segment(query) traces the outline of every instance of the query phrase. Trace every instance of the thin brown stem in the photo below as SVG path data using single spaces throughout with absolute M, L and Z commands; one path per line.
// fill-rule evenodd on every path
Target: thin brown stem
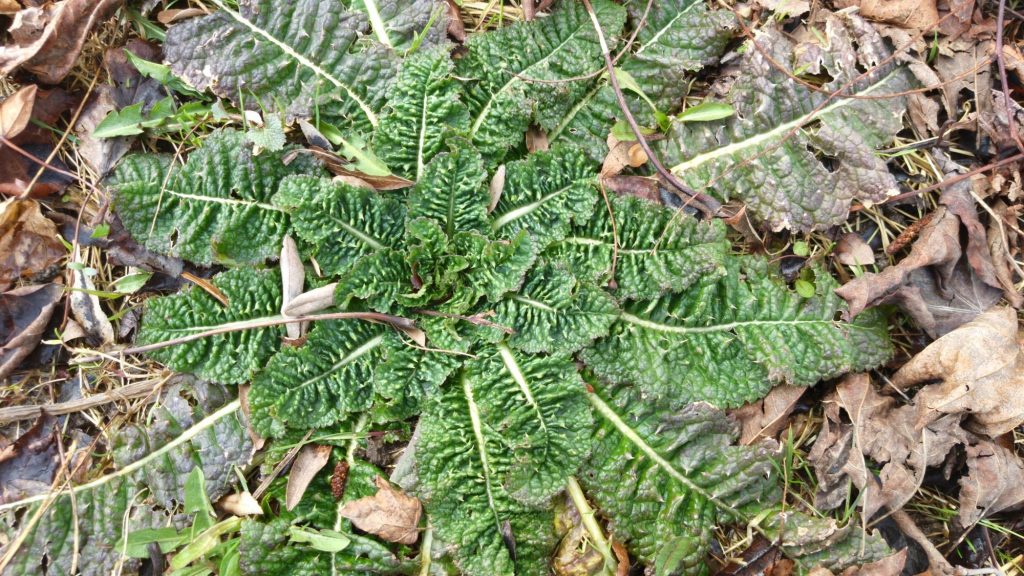
M 591 4 L 588 0 L 583 0 L 599 40 L 609 76 L 609 80 L 616 97 L 619 106 L 639 143 L 660 176 L 680 192 L 688 198 L 687 204 L 691 203 L 710 218 L 716 216 L 721 208 L 721 204 L 712 197 L 694 190 L 681 182 L 663 166 L 658 157 L 651 148 L 644 135 L 642 130 L 636 121 L 626 101 L 616 76 L 614 64 L 602 29 Z
M 1006 0 L 999 0 L 998 7 L 995 40 L 995 54 L 1003 95 L 1003 101 L 1007 118 L 1008 129 L 1011 137 L 1020 151 L 1024 154 L 1024 145 L 1018 132 L 1010 94 L 1003 50 L 1003 37 L 1005 21 Z

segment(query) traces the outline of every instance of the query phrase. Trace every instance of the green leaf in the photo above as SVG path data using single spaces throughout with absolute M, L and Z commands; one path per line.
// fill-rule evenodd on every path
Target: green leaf
M 699 104 L 687 108 L 681 113 L 676 116 L 675 120 L 679 122 L 704 122 L 724 119 L 734 115 L 735 111 L 730 104 L 710 101 L 706 101 Z
M 343 550 L 352 542 L 349 538 L 343 534 L 332 530 L 325 530 L 319 531 L 301 528 L 294 526 L 289 528 L 290 538 L 292 542 L 306 543 L 315 550 L 335 553 Z
M 564 2 L 549 17 L 517 24 L 486 34 L 472 36 L 466 43 L 467 54 L 456 63 L 455 76 L 464 80 L 464 100 L 469 108 L 471 120 L 469 136 L 486 159 L 495 163 L 501 159 L 509 148 L 520 144 L 529 125 L 534 120 L 544 128 L 552 128 L 569 110 L 587 88 L 586 82 L 568 80 L 603 68 L 602 52 L 592 22 L 581 2 Z M 607 37 L 617 37 L 625 18 L 625 10 L 608 0 L 596 0 L 591 4 Z
M 177 377 L 165 385 L 164 391 L 153 406 L 149 421 L 132 423 L 110 437 L 114 458 L 112 472 L 73 487 L 74 499 L 67 490 L 56 495 L 31 527 L 28 522 L 51 495 L 46 493 L 25 499 L 0 504 L 0 531 L 12 536 L 19 530 L 27 530 L 24 542 L 13 555 L 4 574 L 71 573 L 72 563 L 77 560 L 78 573 L 84 576 L 106 576 L 120 569 L 137 572 L 138 561 L 126 556 L 130 552 L 141 552 L 141 540 L 157 541 L 163 548 L 175 545 L 169 529 L 170 515 L 184 499 L 184 483 L 192 470 L 201 470 L 204 475 L 208 499 L 217 499 L 226 494 L 236 466 L 245 466 L 253 453 L 238 399 L 232 400 L 225 388 L 185 377 Z
M 359 37 L 368 30 L 367 18 L 360 12 L 344 10 L 335 0 L 314 0 L 285 6 L 274 0 L 244 0 L 236 10 L 222 0 L 213 0 L 219 11 L 174 25 L 167 32 L 164 57 L 174 72 L 199 90 L 209 89 L 219 96 L 256 109 L 285 112 L 287 118 L 310 118 L 317 114 L 334 119 L 346 118 L 346 125 L 360 130 L 377 126 L 386 91 L 396 71 L 396 58 L 388 48 L 380 45 L 360 46 Z
M 514 333 L 508 337 L 508 344 L 529 353 L 545 352 L 570 353 L 584 347 L 596 338 L 606 335 L 609 327 L 619 314 L 614 298 L 589 282 L 580 282 L 562 266 L 545 264 L 536 268 L 530 273 L 521 289 L 503 300 L 495 307 L 494 323 L 514 329 Z M 493 329 L 490 334 L 496 339 L 503 334 Z
M 615 537 L 623 540 L 637 557 L 654 566 L 657 574 L 702 574 L 717 523 L 752 517 L 767 504 L 776 502 L 780 496 L 772 454 L 764 447 L 739 447 L 730 445 L 738 438 L 738 425 L 725 414 L 704 403 L 681 405 L 666 397 L 647 396 L 638 389 L 625 387 L 587 395 L 595 411 L 594 449 L 579 478 L 601 511 L 613 524 Z
M 848 322 L 835 320 L 846 305 L 832 292 L 833 283 L 820 282 L 817 296 L 808 300 L 794 293 L 770 270 L 766 261 L 753 257 L 735 257 L 726 262 L 727 273 L 719 279 L 705 278 L 682 293 L 667 295 L 652 301 L 637 301 L 624 306 L 620 319 L 611 327 L 609 336 L 583 351 L 582 358 L 600 376 L 617 383 L 634 383 L 652 395 L 673 397 L 682 402 L 706 401 L 721 407 L 733 407 L 763 397 L 774 384 L 783 383 L 805 386 L 852 371 L 869 369 L 885 362 L 892 353 L 885 321 L 877 315 Z
M 269 360 L 265 369 L 254 378 L 249 398 L 254 427 L 263 436 L 281 436 L 287 426 L 304 429 L 325 427 L 345 419 L 349 414 L 368 409 L 373 403 L 372 379 L 375 366 L 382 361 L 385 341 L 385 327 L 357 320 L 319 322 L 310 333 L 306 343 L 300 347 L 285 347 Z
M 614 223 L 603 204 L 594 210 L 590 220 L 575 225 L 566 237 L 552 245 L 546 253 L 549 258 L 566 262 L 579 277 L 596 280 L 602 285 L 611 282 L 617 297 L 628 299 L 652 299 L 666 291 L 675 292 L 684 290 L 701 278 L 714 278 L 720 276 L 728 248 L 724 226 L 720 221 L 702 222 L 692 217 L 636 197 L 628 196 L 614 196 L 610 198 Z M 614 250 L 617 233 L 618 251 Z
M 288 149 L 254 155 L 244 133 L 233 131 L 211 133 L 183 166 L 171 165 L 172 159 L 164 155 L 132 155 L 125 158 L 108 182 L 113 191 L 115 207 L 126 228 L 134 238 L 149 249 L 204 265 L 215 263 L 254 263 L 279 254 L 282 239 L 289 226 L 288 216 L 282 209 L 269 203 L 283 177 L 294 174 L 321 172 L 312 158 L 300 155 L 287 165 L 282 160 Z
M 595 187 L 595 165 L 577 149 L 561 148 L 550 152 L 538 152 L 523 160 L 510 163 L 506 166 L 505 184 L 500 198 L 491 215 L 491 225 L 496 235 L 502 238 L 513 238 L 521 231 L 525 230 L 531 234 L 540 247 L 551 241 L 560 239 L 567 234 L 572 223 L 585 221 L 590 217 L 598 198 Z
M 500 344 L 496 353 L 471 361 L 438 403 L 425 412 L 420 425 L 420 438 L 416 454 L 420 493 L 439 538 L 455 547 L 457 561 L 464 574 L 475 575 L 538 574 L 545 572 L 554 537 L 548 500 L 575 470 L 590 449 L 587 438 L 592 420 L 586 404 L 584 387 L 571 361 L 565 357 L 522 356 Z M 506 540 L 515 540 L 515 559 Z
M 855 14 L 832 14 L 826 27 L 831 36 L 820 45 L 820 72 L 832 79 L 815 92 L 788 76 L 766 60 L 769 56 L 777 63 L 799 62 L 801 54 L 812 48 L 797 45 L 778 29 L 764 28 L 756 39 L 759 49 L 748 49 L 726 103 L 735 109 L 735 115 L 720 121 L 676 124 L 668 140 L 661 145 L 662 160 L 675 165 L 670 169 L 691 187 L 724 199 L 739 198 L 751 213 L 776 230 L 787 228 L 800 231 L 824 228 L 845 222 L 852 199 L 879 202 L 898 188 L 883 159 L 875 151 L 887 145 L 903 125 L 904 97 L 880 98 L 854 98 L 858 94 L 877 96 L 902 92 L 914 86 L 908 69 L 891 63 L 872 67 L 862 79 L 860 70 L 848 62 L 889 62 L 889 52 L 880 36 Z M 841 97 L 826 101 L 828 94 L 849 85 Z
M 250 268 L 239 268 L 220 273 L 212 279 L 212 284 L 220 290 L 231 304 L 226 308 L 208 293 L 195 286 L 173 295 L 148 299 L 141 329 L 136 340 L 137 345 L 150 344 L 195 334 L 229 324 L 251 322 L 277 317 L 281 306 L 281 278 L 277 270 L 261 271 Z M 224 333 L 152 351 L 149 356 L 177 371 L 194 373 L 206 379 L 229 384 L 245 382 L 257 371 L 263 368 L 269 358 L 277 349 L 284 334 L 283 326 L 273 326 Z
M 264 126 L 260 128 L 251 129 L 246 132 L 248 140 L 253 143 L 257 151 L 266 150 L 266 151 L 275 152 L 282 150 L 286 143 L 282 118 L 275 114 L 266 115 Z
M 430 162 L 420 180 L 412 190 L 409 197 L 409 218 L 431 218 L 437 221 L 450 239 L 458 232 L 487 230 L 487 214 L 488 192 L 484 181 L 486 177 L 481 156 L 472 148 L 456 150 L 439 155 Z
M 444 43 L 446 37 L 447 19 L 437 16 L 444 13 L 444 5 L 434 0 L 352 0 L 350 7 L 367 15 L 371 29 L 372 37 L 385 46 L 401 50 L 411 49 L 417 38 L 422 37 L 422 45 L 429 46 Z
M 401 243 L 405 224 L 405 210 L 401 203 L 393 198 L 381 195 L 374 191 L 323 178 L 295 177 L 283 181 L 278 192 L 273 198 L 273 205 L 290 213 L 295 234 L 302 240 L 310 254 L 315 258 L 324 272 L 330 275 L 340 275 L 346 272 L 359 258 L 390 247 L 396 247 Z
M 655 126 L 658 122 L 651 109 L 674 110 L 688 91 L 690 83 L 689 74 L 716 63 L 732 38 L 733 16 L 728 10 L 708 11 L 703 2 L 692 0 L 661 0 L 653 3 L 638 33 L 636 48 L 619 59 L 618 69 L 634 81 L 653 102 L 649 105 L 640 99 L 627 96 L 627 103 L 641 125 Z M 581 147 L 596 161 L 602 161 L 607 154 L 606 138 L 613 125 L 624 120 L 615 95 L 605 75 L 593 82 L 574 104 L 547 132 L 551 144 L 570 143 Z M 632 22 L 641 22 L 646 3 L 631 2 L 627 5 Z M 631 133 L 627 126 L 621 133 Z M 631 136 L 619 140 L 633 140 Z
M 422 179 L 426 164 L 444 148 L 444 139 L 450 132 L 461 133 L 469 129 L 468 109 L 460 100 L 458 85 L 451 75 L 454 65 L 446 48 L 440 47 L 415 54 L 404 61 L 397 80 L 389 93 L 388 105 L 381 119 L 381 123 L 375 134 L 374 146 L 381 159 L 394 171 L 402 176 L 416 180 Z

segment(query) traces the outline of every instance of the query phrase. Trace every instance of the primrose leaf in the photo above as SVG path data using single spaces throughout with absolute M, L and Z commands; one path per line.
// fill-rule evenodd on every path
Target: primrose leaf
M 320 170 L 311 158 L 299 156 L 287 166 L 281 159 L 291 148 L 255 155 L 243 132 L 223 131 L 212 133 L 182 166 L 173 165 L 170 156 L 137 154 L 126 157 L 108 181 L 114 195 L 114 205 L 126 228 L 134 238 L 149 249 L 204 265 L 216 263 L 256 263 L 278 254 L 282 239 L 289 226 L 288 214 L 269 202 L 282 179 L 291 174 L 316 173 Z
M 523 160 L 510 163 L 506 166 L 505 184 L 500 198 L 491 215 L 491 226 L 497 236 L 503 238 L 513 238 L 521 231 L 526 230 L 541 247 L 551 241 L 560 239 L 566 235 L 572 223 L 585 221 L 590 217 L 598 198 L 595 187 L 595 164 L 578 150 L 566 147 L 549 152 L 538 152 Z
M 385 46 L 399 50 L 406 50 L 412 47 L 414 40 L 420 35 L 423 39 L 421 46 L 431 46 L 445 42 L 447 21 L 444 5 L 434 0 L 353 0 L 350 7 L 365 14 L 369 22 L 373 38 Z
M 675 164 L 671 170 L 693 189 L 704 190 L 722 199 L 741 198 L 750 212 L 776 230 L 787 228 L 800 231 L 824 228 L 845 222 L 852 199 L 879 202 L 897 190 L 897 184 L 876 149 L 886 146 L 902 127 L 905 96 L 878 99 L 851 97 L 857 95 L 882 95 L 903 92 L 913 86 L 908 69 L 891 63 L 876 67 L 891 54 L 875 30 L 856 15 L 839 13 L 830 15 L 826 24 L 827 47 L 812 43 L 798 45 L 774 28 L 763 28 L 743 58 L 738 78 L 729 90 L 729 102 L 736 114 L 720 121 L 676 123 L 668 141 L 662 144 L 663 160 Z M 775 68 L 780 63 L 796 63 L 813 54 L 810 71 L 833 78 L 815 92 Z M 849 84 L 840 97 L 827 101 L 828 95 Z M 872 71 L 859 81 L 861 66 Z
M 458 232 L 486 230 L 488 193 L 484 181 L 486 177 L 481 156 L 473 149 L 462 149 L 439 155 L 428 164 L 423 176 L 413 189 L 409 197 L 409 218 L 431 218 L 436 220 L 448 237 L 452 237 Z
M 676 405 L 666 397 L 648 396 L 636 389 L 625 387 L 588 394 L 588 398 L 595 410 L 595 422 L 593 451 L 580 476 L 582 484 L 610 522 L 617 539 L 622 539 L 633 553 L 654 567 L 658 574 L 700 574 L 717 524 L 753 516 L 767 504 L 777 501 L 780 496 L 772 454 L 765 448 L 731 446 L 738 436 L 738 425 L 725 414 L 704 403 Z
M 253 381 L 249 397 L 254 427 L 264 436 L 278 436 L 284 433 L 285 426 L 311 428 L 325 427 L 344 419 L 348 414 L 368 409 L 373 401 L 372 377 L 374 368 L 384 357 L 385 327 L 367 322 L 349 320 L 319 322 L 310 333 L 306 343 L 300 347 L 286 347 L 274 355 Z
M 390 49 L 377 44 L 362 48 L 359 37 L 367 31 L 367 18 L 360 12 L 345 10 L 334 0 L 317 0 L 289 3 L 272 0 L 242 0 L 236 10 L 222 0 L 212 0 L 220 10 L 210 15 L 192 18 L 171 27 L 167 32 L 165 48 L 166 60 L 174 72 L 199 90 L 209 89 L 219 96 L 256 110 L 283 111 L 289 119 L 318 116 L 333 119 L 345 119 L 348 126 L 364 130 L 378 125 L 387 87 L 393 79 L 398 61 Z
M 681 98 L 687 94 L 690 83 L 687 75 L 716 63 L 731 39 L 735 19 L 728 10 L 708 10 L 703 3 L 695 0 L 660 0 L 651 5 L 643 27 L 638 31 L 636 48 L 619 59 L 618 68 L 638 85 L 651 100 L 650 106 L 641 98 L 626 95 L 632 113 L 642 125 L 655 126 L 656 120 L 652 107 L 668 111 L 677 108 Z M 585 92 L 548 132 L 551 144 L 570 143 L 582 147 L 595 161 L 602 161 L 608 152 L 606 138 L 612 126 L 623 117 L 614 93 L 606 76 L 592 82 Z M 642 2 L 627 5 L 632 23 L 639 22 L 646 4 Z
M 719 221 L 701 222 L 690 216 L 633 196 L 615 196 L 610 199 L 614 223 L 606 208 L 599 206 L 588 221 L 578 223 L 567 236 L 552 245 L 545 254 L 552 259 L 567 262 L 577 275 L 603 283 L 614 280 L 615 294 L 621 298 L 632 299 L 655 298 L 666 291 L 675 292 L 684 290 L 699 279 L 720 276 L 728 248 L 724 225 Z M 618 237 L 618 251 L 614 251 L 615 233 Z
M 132 535 L 137 533 L 171 543 L 168 532 L 156 530 L 167 526 L 169 516 L 185 499 L 185 481 L 195 469 L 205 476 L 206 499 L 217 500 L 228 492 L 235 468 L 247 466 L 252 454 L 252 445 L 238 400 L 226 388 L 178 375 L 167 382 L 145 421 L 130 423 L 109 437 L 113 471 L 52 495 L 42 494 L 24 500 L 0 503 L 0 531 L 13 536 L 24 530 L 25 541 L 13 552 L 3 574 L 20 575 L 51 573 L 105 576 L 122 569 L 136 574 L 140 569 L 140 561 L 130 556 L 135 550 Z M 149 557 L 143 546 L 142 557 Z M 78 439 L 88 443 L 88 436 Z M 145 491 L 149 497 L 138 498 Z M 77 570 L 71 570 L 77 560 Z
M 405 222 L 405 208 L 399 201 L 370 190 L 323 178 L 305 177 L 293 177 L 283 181 L 278 192 L 272 199 L 273 205 L 290 213 L 295 233 L 308 248 L 308 252 L 316 258 L 323 271 L 330 275 L 342 275 L 361 257 L 398 245 L 403 238 Z
M 282 302 L 280 273 L 275 270 L 258 270 L 251 268 L 235 268 L 219 274 L 210 282 L 228 299 L 229 305 L 225 306 L 207 292 L 195 286 L 173 295 L 148 299 L 141 329 L 136 340 L 137 345 L 151 344 L 203 332 L 226 325 L 277 318 Z M 250 379 L 255 372 L 264 367 L 268 358 L 276 351 L 285 332 L 282 325 L 233 331 L 151 351 L 149 356 L 177 371 L 194 373 L 205 379 L 228 384 L 240 383 Z
M 449 134 L 465 132 L 469 127 L 468 110 L 459 97 L 459 85 L 451 75 L 454 66 L 447 49 L 439 47 L 414 54 L 404 61 L 397 80 L 390 90 L 388 104 L 375 135 L 374 146 L 379 156 L 395 173 L 418 181 L 422 178 L 427 163 L 444 148 L 445 137 Z
M 513 329 L 514 333 L 508 337 L 508 344 L 529 353 L 545 352 L 564 353 L 575 352 L 597 338 L 606 335 L 609 327 L 619 314 L 615 300 L 607 293 L 591 283 L 579 281 L 561 265 L 545 264 L 534 269 L 527 277 L 521 289 L 502 300 L 496 307 L 493 322 Z M 501 337 L 499 331 L 492 331 L 493 336 Z
M 560 489 L 590 451 L 588 437 L 592 419 L 586 403 L 584 386 L 569 357 L 524 356 L 500 344 L 494 353 L 469 362 L 438 403 L 427 409 L 421 421 L 417 460 L 419 491 L 439 537 L 454 546 L 457 562 L 464 573 L 472 575 L 537 574 L 545 572 L 554 537 L 548 499 Z M 515 561 L 510 550 L 510 541 L 514 541 Z
M 721 278 L 706 277 L 681 293 L 666 295 L 651 301 L 638 301 L 627 304 L 608 336 L 583 351 L 583 361 L 599 375 L 616 383 L 633 383 L 652 395 L 673 397 L 682 402 L 706 401 L 720 407 L 733 407 L 763 397 L 773 385 L 783 383 L 805 386 L 852 371 L 870 369 L 887 360 L 891 353 L 886 324 L 881 316 L 858 316 L 853 323 L 835 319 L 846 306 L 833 292 L 834 283 L 819 282 L 818 294 L 808 300 L 791 291 L 770 270 L 766 260 L 754 257 L 732 257 L 726 261 L 726 273 Z
M 512 25 L 487 34 L 473 36 L 466 42 L 467 54 L 456 63 L 454 75 L 464 81 L 464 100 L 469 108 L 471 121 L 469 135 L 473 143 L 489 161 L 497 163 L 510 148 L 521 143 L 525 132 L 534 118 L 542 127 L 551 128 L 562 118 L 587 88 L 586 82 L 568 79 L 587 74 L 603 66 L 602 52 L 591 20 L 581 2 L 564 2 L 549 17 Z M 616 37 L 623 24 L 626 11 L 609 0 L 596 0 L 591 4 L 606 36 Z

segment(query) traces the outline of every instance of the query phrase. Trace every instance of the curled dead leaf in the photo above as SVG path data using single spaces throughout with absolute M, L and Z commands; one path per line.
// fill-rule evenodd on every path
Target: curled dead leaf
M 924 387 L 916 396 L 917 412 L 915 427 L 920 429 L 947 414 L 967 414 L 967 427 L 975 433 L 995 437 L 1012 430 L 1024 421 L 1024 353 L 1018 340 L 1017 314 L 1013 309 L 996 307 L 979 316 L 972 321 L 938 339 L 904 365 L 892 378 L 893 384 L 902 389 L 927 382 L 940 381 Z
M 251 493 L 245 491 L 233 494 L 229 494 L 220 499 L 217 503 L 218 508 L 227 513 L 237 516 L 245 516 L 262 515 L 263 511 L 258 501 L 253 497 Z
M 0 290 L 4 290 L 20 279 L 39 279 L 54 274 L 59 270 L 58 264 L 68 254 L 60 241 L 56 225 L 42 214 L 38 203 L 30 199 L 20 200 L 12 199 L 0 204 Z
M 56 440 L 57 428 L 57 421 L 55 417 L 44 411 L 32 426 L 12 444 L 0 450 L 0 504 L 49 491 L 60 462 L 60 456 Z
M 762 438 L 771 438 L 786 426 L 789 414 L 791 414 L 801 396 L 806 391 L 805 387 L 783 385 L 773 388 L 766 397 L 761 400 L 749 403 L 735 410 L 731 411 L 730 415 L 741 423 L 740 445 L 749 445 Z
M 46 84 L 57 84 L 70 72 L 88 36 L 95 26 L 107 18 L 122 4 L 124 0 L 63 0 L 38 7 L 32 6 L 19 11 L 14 17 L 8 31 L 12 42 L 0 49 L 0 73 L 9 74 L 20 66 L 31 72 Z
M 55 283 L 38 286 L 25 286 L 0 294 L 0 361 L 0 382 L 13 372 L 20 362 L 36 348 L 63 293 L 63 286 Z
M 287 234 L 283 240 L 280 261 L 282 284 L 282 304 L 281 313 L 285 314 L 288 306 L 303 290 L 305 278 L 305 269 L 295 241 Z M 291 339 L 298 339 L 303 336 L 307 323 L 298 322 L 286 324 L 287 337 Z
M 0 137 L 8 139 L 13 138 L 22 132 L 27 126 L 31 117 L 35 99 L 37 88 L 34 84 L 25 86 L 9 96 L 0 103 Z
M 422 512 L 422 507 L 418 499 L 396 489 L 386 480 L 377 476 L 374 481 L 378 489 L 377 494 L 346 503 L 339 512 L 341 516 L 350 520 L 357 528 L 378 536 L 388 541 L 409 545 L 415 544 L 419 537 L 419 523 Z
M 327 463 L 331 455 L 332 447 L 328 445 L 321 445 L 307 444 L 301 448 L 291 467 L 286 487 L 285 505 L 287 510 L 291 510 L 297 506 L 308 487 L 317 474 Z
M 875 258 L 873 249 L 857 234 L 853 233 L 847 233 L 842 236 L 837 243 L 835 251 L 839 262 L 848 266 L 869 266 L 875 264 Z

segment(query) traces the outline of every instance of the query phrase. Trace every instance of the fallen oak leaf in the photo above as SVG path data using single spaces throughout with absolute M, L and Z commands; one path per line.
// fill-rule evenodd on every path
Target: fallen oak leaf
M 419 523 L 422 512 L 422 507 L 419 500 L 392 487 L 388 481 L 378 476 L 374 480 L 378 489 L 377 494 L 346 503 L 339 512 L 341 516 L 352 521 L 353 525 L 359 529 L 378 536 L 390 542 L 412 545 L 419 539 Z
M 967 414 L 967 428 L 981 435 L 995 437 L 1012 430 L 1024 421 L 1024 355 L 1017 334 L 1017 313 L 1010 307 L 997 307 L 988 311 L 966 324 L 938 339 L 904 365 L 892 378 L 893 385 L 902 390 L 935 379 L 942 383 L 925 386 L 916 396 L 917 414 L 915 426 L 919 429 L 947 414 Z

